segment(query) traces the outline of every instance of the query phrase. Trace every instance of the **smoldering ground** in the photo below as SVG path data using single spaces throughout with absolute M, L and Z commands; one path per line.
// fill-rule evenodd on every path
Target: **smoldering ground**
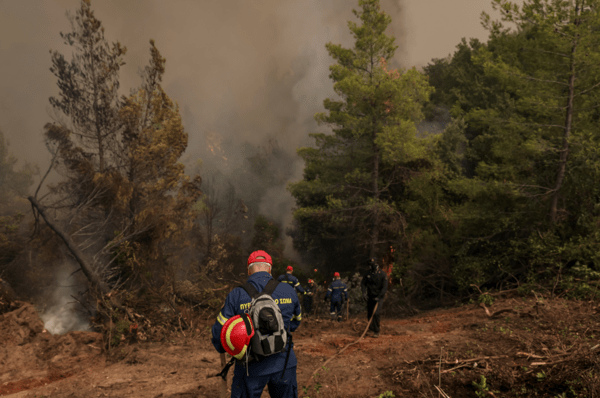
M 40 310 L 40 316 L 47 331 L 53 334 L 61 334 L 71 331 L 80 331 L 89 330 L 89 318 L 92 314 L 86 313 L 77 300 L 83 298 L 81 294 L 85 289 L 85 283 L 80 277 L 77 272 L 79 266 L 72 262 L 66 261 L 60 265 L 54 274 L 54 280 L 46 288 L 45 294 L 46 298 Z

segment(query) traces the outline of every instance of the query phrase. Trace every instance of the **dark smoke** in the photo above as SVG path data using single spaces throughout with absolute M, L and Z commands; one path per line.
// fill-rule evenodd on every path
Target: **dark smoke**
M 148 40 L 153 38 L 167 61 L 164 85 L 167 93 L 179 103 L 190 141 L 184 160 L 191 171 L 199 158 L 203 161 L 202 172 L 209 175 L 218 171 L 221 178 L 232 184 L 240 197 L 261 187 L 263 195 L 249 205 L 285 226 L 289 225 L 293 200 L 285 189 L 287 182 L 301 179 L 303 164 L 295 153 L 297 147 L 311 144 L 307 133 L 327 130 L 316 125 L 312 115 L 322 110 L 322 99 L 334 96 L 328 68 L 332 61 L 323 45 L 329 41 L 350 47 L 353 42 L 347 26 L 347 20 L 356 20 L 350 10 L 358 7 L 358 1 L 340 0 L 318 0 L 210 1 L 180 0 L 176 2 L 153 0 L 92 0 L 92 6 L 105 28 L 110 41 L 121 41 L 128 49 L 120 79 L 125 92 L 139 84 L 138 70 L 149 62 Z M 51 119 L 48 97 L 57 95 L 56 80 L 48 69 L 51 65 L 49 50 L 57 50 L 69 55 L 70 49 L 62 43 L 58 33 L 71 30 L 64 12 L 78 8 L 79 0 L 41 1 L 0 1 L 0 127 L 10 141 L 12 150 L 19 159 L 37 163 L 43 171 L 50 161 L 42 140 L 42 126 Z M 487 1 L 478 0 L 382 0 L 382 9 L 391 15 L 393 21 L 388 33 L 395 36 L 399 47 L 391 66 L 423 66 L 434 57 L 445 57 L 464 36 L 486 37 L 478 22 L 481 9 L 492 10 Z M 258 154 L 269 156 L 268 149 L 274 145 L 287 156 L 269 158 L 267 174 L 275 174 L 271 179 L 253 174 L 248 168 L 247 159 Z

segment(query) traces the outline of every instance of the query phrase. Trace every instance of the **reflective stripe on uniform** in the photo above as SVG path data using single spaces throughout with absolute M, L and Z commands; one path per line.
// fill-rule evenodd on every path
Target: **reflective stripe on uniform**
M 301 312 L 299 315 L 293 315 L 291 319 L 292 321 L 297 320 L 297 321 L 301 321 L 302 317 L 302 316 Z
M 299 285 L 299 282 L 298 282 L 293 286 L 295 287 Z
M 224 317 L 221 312 L 220 312 L 217 318 L 217 320 L 221 325 L 225 325 L 223 324 L 229 319 L 225 317 Z
M 328 288 L 328 291 L 332 291 L 332 289 L 330 288 Z

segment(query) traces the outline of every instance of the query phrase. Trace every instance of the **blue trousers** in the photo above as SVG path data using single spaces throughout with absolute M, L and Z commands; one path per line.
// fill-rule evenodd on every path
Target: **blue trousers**
M 342 312 L 343 302 L 336 302 L 332 301 L 330 304 L 330 314 L 332 319 L 334 319 L 337 312 L 337 316 L 338 320 L 342 320 Z
M 264 389 L 264 387 L 268 385 L 269 394 L 271 398 L 298 398 L 296 372 L 296 367 L 286 369 L 283 379 L 281 376 L 283 369 L 279 372 L 264 376 L 257 376 L 251 377 L 247 376 L 245 372 L 238 377 L 234 374 L 232 385 L 232 391 L 231 398 L 260 398 Z

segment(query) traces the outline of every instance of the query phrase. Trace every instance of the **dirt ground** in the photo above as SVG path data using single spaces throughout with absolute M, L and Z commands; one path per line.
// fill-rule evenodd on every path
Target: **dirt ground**
M 298 359 L 299 397 L 439 397 L 437 386 L 449 397 L 600 397 L 600 324 L 593 302 L 513 296 L 499 299 L 489 308 L 476 304 L 429 312 L 403 319 L 383 319 L 381 338 L 367 337 L 346 349 L 325 366 L 325 361 L 359 338 L 366 325 L 365 315 L 339 323 L 326 320 L 306 319 L 294 335 L 295 349 Z M 220 371 L 220 357 L 209 342 L 210 322 L 160 342 L 144 342 L 119 346 L 108 353 L 103 352 L 101 334 L 88 332 L 76 332 L 53 336 L 46 332 L 32 305 L 22 304 L 21 308 L 0 316 L 0 396 L 23 397 L 219 397 L 220 379 L 206 377 Z M 315 379 L 310 377 L 319 368 Z

